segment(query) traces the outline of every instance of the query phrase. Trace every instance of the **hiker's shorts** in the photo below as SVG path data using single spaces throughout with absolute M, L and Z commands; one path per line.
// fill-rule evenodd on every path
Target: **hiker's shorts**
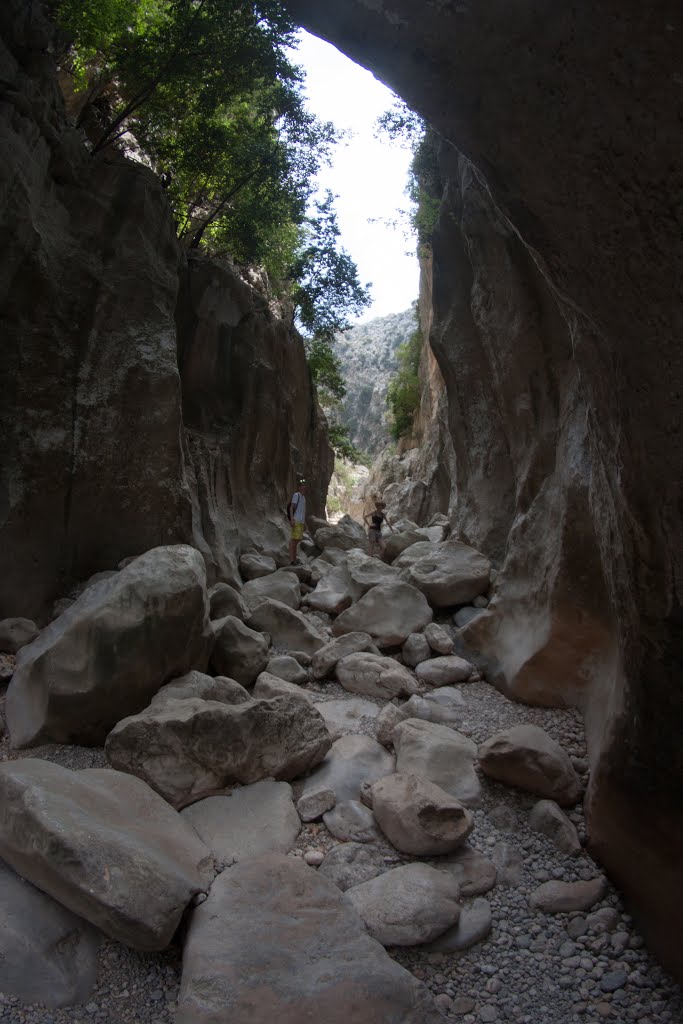
M 291 528 L 291 540 L 299 541 L 303 538 L 304 530 L 304 523 L 295 521 Z

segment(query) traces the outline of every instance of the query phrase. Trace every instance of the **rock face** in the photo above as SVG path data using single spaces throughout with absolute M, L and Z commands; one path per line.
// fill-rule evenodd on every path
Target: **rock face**
M 58 742 L 102 743 L 111 727 L 122 718 L 143 709 L 163 683 L 194 669 L 205 670 L 213 641 L 209 624 L 204 562 L 198 551 L 183 544 L 151 550 L 114 575 L 89 587 L 67 611 L 47 627 L 32 644 L 22 648 L 8 693 L 6 710 L 13 746 L 24 747 L 51 740 Z
M 683 977 L 683 952 L 677 936 L 683 901 L 677 878 L 683 853 L 683 814 L 679 797 L 683 772 L 680 623 L 683 523 L 675 509 L 683 465 L 680 404 L 683 383 L 680 206 L 668 207 L 665 197 L 681 195 L 678 57 L 683 11 L 667 1 L 646 7 L 633 1 L 601 11 L 575 6 L 548 17 L 504 4 L 415 6 L 407 0 L 369 4 L 361 0 L 286 0 L 302 23 L 375 73 L 434 124 L 445 143 L 440 153 L 443 199 L 422 298 L 432 306 L 430 341 L 445 383 L 453 456 L 454 534 L 503 562 L 502 581 L 492 611 L 473 622 L 468 640 L 498 662 L 508 688 L 528 701 L 579 703 L 586 711 L 593 771 L 587 805 L 590 842 L 629 896 L 666 964 Z M 652 36 L 651 17 L 667 28 Z M 630 253 L 616 267 L 613 253 Z
M 2 206 L 2 229 L 6 239 L 0 281 L 3 328 L 0 374 L 4 386 L 0 421 L 3 455 L 0 483 L 0 617 L 23 614 L 42 622 L 54 600 L 97 570 L 114 568 L 121 558 L 164 544 L 195 542 L 205 555 L 210 580 L 234 578 L 238 548 L 281 546 L 285 538 L 283 508 L 294 477 L 304 468 L 310 480 L 309 512 L 321 512 L 333 463 L 324 421 L 313 394 L 301 341 L 270 308 L 266 296 L 240 278 L 232 266 L 186 257 L 176 242 L 172 211 L 157 178 L 145 167 L 109 152 L 105 159 L 92 159 L 79 133 L 67 125 L 48 50 L 52 32 L 39 6 L 8 0 L 0 15 L 5 90 L 0 122 L 5 158 L 0 169 L 0 195 L 13 198 Z

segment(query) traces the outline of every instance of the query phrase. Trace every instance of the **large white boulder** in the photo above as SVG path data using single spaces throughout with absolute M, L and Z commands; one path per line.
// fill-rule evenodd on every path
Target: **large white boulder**
M 391 658 L 366 652 L 349 654 L 338 662 L 335 669 L 336 678 L 345 690 L 370 696 L 388 699 L 407 696 L 419 692 L 420 687 L 409 670 Z
M 456 923 L 460 915 L 459 892 L 457 883 L 445 873 L 425 864 L 411 863 L 391 870 L 346 891 L 347 898 L 363 920 L 371 936 L 386 946 L 411 946 L 431 941 Z
M 269 598 L 287 605 L 291 608 L 298 610 L 301 604 L 301 588 L 297 576 L 292 572 L 282 569 L 281 570 L 253 579 L 244 584 L 241 593 L 242 598 L 251 611 L 264 598 Z
M 481 800 L 481 785 L 474 766 L 477 755 L 477 745 L 466 736 L 447 726 L 417 719 L 409 719 L 398 724 L 393 730 L 392 739 L 397 759 L 397 772 L 411 774 L 430 781 L 469 807 L 477 807 Z
M 375 782 L 371 787 L 373 812 L 380 827 L 392 844 L 401 852 L 419 856 L 435 856 L 450 853 L 462 846 L 473 827 L 473 816 L 460 802 L 438 786 L 423 778 L 402 772 L 398 772 Z
M 455 540 L 448 540 L 440 543 L 419 542 L 405 549 L 396 559 L 393 564 L 403 569 L 403 578 L 422 592 L 432 607 L 438 608 L 467 603 L 489 589 L 491 565 L 485 556 L 467 545 Z
M 26 747 L 45 742 L 101 744 L 112 727 L 119 719 L 142 710 L 164 683 L 193 669 L 205 670 L 214 640 L 210 627 L 204 560 L 197 550 L 184 544 L 152 549 L 110 577 L 89 586 L 67 610 L 43 630 L 34 642 L 21 649 L 7 696 L 6 715 L 14 747 Z
M 217 674 L 234 679 L 244 687 L 251 686 L 268 662 L 270 645 L 269 638 L 251 627 L 235 616 L 227 616 L 222 619 L 213 621 L 211 624 L 215 639 L 211 660 L 213 668 Z
M 271 636 L 273 644 L 311 655 L 326 644 L 328 638 L 322 635 L 301 612 L 273 599 L 264 599 L 253 607 L 249 626 Z
M 336 636 L 355 631 L 364 631 L 373 638 L 379 647 L 400 646 L 411 633 L 419 632 L 433 619 L 433 613 L 426 599 L 419 590 L 405 582 L 399 581 L 379 584 L 371 589 L 356 603 L 337 617 L 333 624 L 332 631 Z

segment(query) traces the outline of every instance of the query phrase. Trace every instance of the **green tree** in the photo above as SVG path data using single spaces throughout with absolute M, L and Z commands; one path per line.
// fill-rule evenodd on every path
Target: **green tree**
M 422 345 L 422 335 L 419 327 L 407 341 L 397 349 L 398 371 L 390 379 L 387 389 L 387 403 L 389 410 L 389 420 L 390 432 L 395 441 L 410 435 L 413 429 L 415 417 L 420 404 L 420 384 L 418 372 Z

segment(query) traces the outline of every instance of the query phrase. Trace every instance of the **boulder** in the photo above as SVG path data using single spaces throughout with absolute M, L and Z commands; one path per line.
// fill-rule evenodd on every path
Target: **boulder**
M 395 527 L 395 531 L 385 538 L 385 544 L 384 557 L 389 564 L 393 563 L 403 551 L 422 540 L 422 537 L 417 528 L 397 532 Z
M 217 863 L 228 866 L 245 859 L 252 859 L 268 852 L 286 853 L 293 847 L 300 830 L 301 822 L 292 800 L 292 789 L 288 783 L 265 780 L 233 790 L 230 794 L 207 797 L 183 809 L 180 816 L 192 826 L 213 855 Z
M 235 616 L 227 616 L 211 623 L 215 638 L 211 660 L 212 666 L 218 675 L 231 677 L 244 686 L 251 686 L 267 664 L 270 645 L 268 637 L 252 628 Z
M 533 806 L 529 819 L 529 823 L 532 829 L 547 836 L 565 853 L 572 855 L 577 855 L 582 851 L 581 843 L 576 829 L 574 825 L 555 802 L 550 800 L 540 800 Z
M 457 924 L 445 932 L 435 940 L 427 945 L 426 949 L 431 952 L 463 952 L 488 937 L 491 931 L 492 923 L 492 916 L 491 907 L 488 901 L 482 898 L 477 898 L 468 906 L 463 907 Z
M 432 621 L 432 612 L 424 596 L 414 587 L 403 581 L 379 584 L 371 589 L 353 606 L 340 614 L 333 624 L 332 631 L 335 636 L 360 630 L 369 633 L 379 647 L 397 646 L 402 644 L 412 632 L 420 632 L 428 622 Z
M 580 780 L 563 748 L 542 729 L 533 725 L 519 725 L 498 733 L 481 745 L 479 749 L 479 759 L 481 767 L 488 776 L 499 781 L 556 801 L 560 806 L 571 806 L 579 800 L 581 793 Z
M 441 690 L 429 691 L 423 695 L 414 695 L 402 706 L 403 718 L 417 718 L 427 722 L 449 726 L 454 728 L 462 722 L 464 712 L 467 705 L 459 690 L 449 687 L 445 687 Z M 441 701 L 433 699 L 437 694 L 443 693 L 444 690 L 448 691 L 448 699 Z
M 63 615 L 49 624 L 33 643 L 21 649 L 7 696 L 6 715 L 14 747 L 25 747 L 45 742 L 101 744 L 115 722 L 144 708 L 163 683 L 195 669 L 205 670 L 213 642 L 209 621 L 204 561 L 198 551 L 183 544 L 149 550 L 115 575 L 88 588 Z
M 415 775 L 396 773 L 376 781 L 372 786 L 372 801 L 374 815 L 381 829 L 393 845 L 402 852 L 418 856 L 435 856 L 452 852 L 464 843 L 473 827 L 473 818 L 470 812 L 456 799 L 436 785 Z
M 309 702 L 313 701 L 314 695 L 304 689 L 299 685 L 273 675 L 268 672 L 262 672 L 257 679 L 252 692 L 254 698 L 263 699 L 271 699 L 275 697 L 285 695 Z
M 334 525 L 325 526 L 315 530 L 314 539 L 316 546 L 322 551 L 331 548 L 335 548 L 347 551 L 358 548 L 364 551 L 367 545 L 367 539 L 364 527 L 346 514 Z
M 470 678 L 474 670 L 474 666 L 464 659 L 455 655 L 451 655 L 432 658 L 419 664 L 416 669 L 416 676 L 424 686 L 431 687 L 449 686 L 453 684 L 463 682 Z
M 424 633 L 411 633 L 406 639 L 402 648 L 402 655 L 404 663 L 410 667 L 414 668 L 431 657 L 431 649 Z
M 106 739 L 105 752 L 112 766 L 142 778 L 174 806 L 181 806 L 235 782 L 249 784 L 269 777 L 287 781 L 309 770 L 323 760 L 331 742 L 322 718 L 307 701 L 289 696 L 280 696 L 270 700 L 256 700 L 232 706 L 211 701 L 196 700 L 168 701 L 120 722 Z
M 425 864 L 414 863 L 395 868 L 347 890 L 346 897 L 363 920 L 370 935 L 386 946 L 411 946 L 431 941 L 456 923 L 460 914 L 459 894 L 457 884 L 445 874 Z
M 377 705 L 361 697 L 344 698 L 318 702 L 314 705 L 324 719 L 329 732 L 333 740 L 347 734 L 363 733 L 365 725 L 378 716 L 379 710 Z
M 341 842 L 345 843 L 351 841 L 361 843 L 370 843 L 380 838 L 380 833 L 377 827 L 373 811 L 359 801 L 353 800 L 336 803 L 335 807 L 323 815 L 324 824 L 330 834 Z
M 373 739 L 363 735 L 342 736 L 334 742 L 321 764 L 304 780 L 303 793 L 307 795 L 325 789 L 331 789 L 335 794 L 337 802 L 360 799 L 361 784 L 366 781 L 373 782 L 394 771 L 395 758 Z
M 304 793 L 297 802 L 296 806 L 297 812 L 302 821 L 307 822 L 314 821 L 322 817 L 324 813 L 332 809 L 336 803 L 336 797 L 333 790 L 323 788 L 310 793 Z
M 429 646 L 436 654 L 446 656 L 452 654 L 454 647 L 454 643 L 453 639 L 444 626 L 434 622 L 427 624 L 424 630 L 424 636 L 427 641 Z
M 233 679 L 221 676 L 213 677 L 197 671 L 193 671 L 163 686 L 154 696 L 151 703 L 153 705 L 169 700 L 182 700 L 190 698 L 215 701 L 227 704 L 238 704 L 247 702 L 252 698 L 245 688 Z
M 419 691 L 420 687 L 409 670 L 397 663 L 394 659 L 365 652 L 347 655 L 336 664 L 336 678 L 346 691 L 388 699 L 410 695 Z
M 376 654 L 380 653 L 368 633 L 360 631 L 346 634 L 337 638 L 326 644 L 312 655 L 311 670 L 313 678 L 318 679 L 324 678 L 331 673 L 338 661 L 350 654 L 367 651 Z
M 345 563 L 331 568 L 320 579 L 312 592 L 307 595 L 305 603 L 312 609 L 330 614 L 337 615 L 346 609 L 361 596 L 353 584 Z
M 245 621 L 250 617 L 251 610 L 236 588 L 225 582 L 218 582 L 208 592 L 210 607 L 210 616 L 212 620 L 224 618 L 229 615 Z
M 451 874 L 457 883 L 462 897 L 479 896 L 489 891 L 496 884 L 497 876 L 496 866 L 479 851 L 469 846 L 464 846 L 451 855 L 440 859 L 435 866 Z
M 39 633 L 39 629 L 33 621 L 23 617 L 5 618 L 0 621 L 0 653 L 15 654 L 23 647 L 35 640 Z
M 481 800 L 481 785 L 473 765 L 477 755 L 477 747 L 473 741 L 450 727 L 418 719 L 406 719 L 393 729 L 392 740 L 396 755 L 396 771 L 406 774 L 418 776 L 433 783 L 468 807 L 478 806 Z
M 270 675 L 278 677 L 292 683 L 301 684 L 308 682 L 309 674 L 297 660 L 290 655 L 277 655 L 269 660 L 266 666 L 266 670 Z
M 454 624 L 458 629 L 462 629 L 479 616 L 480 616 L 485 609 L 471 606 L 467 606 L 462 608 L 461 608 L 454 614 L 453 619 Z
M 398 581 L 400 574 L 400 570 L 384 562 L 378 558 L 369 556 L 364 550 L 357 549 L 349 551 L 346 561 L 347 568 L 351 582 L 355 600 L 357 600 L 370 589 L 381 583 L 389 583 Z
M 207 890 L 215 874 L 212 857 L 193 829 L 142 780 L 110 769 L 86 769 L 75 772 L 52 763 L 35 759 L 23 759 L 0 764 L 0 856 L 24 877 L 74 913 L 91 922 L 114 939 L 143 951 L 161 950 L 169 944 L 187 905 L 195 894 Z
M 277 566 L 274 559 L 267 555 L 260 554 L 256 552 L 251 552 L 240 555 L 239 564 L 240 573 L 243 579 L 249 581 L 263 577 L 276 572 Z
M 206 901 L 193 912 L 183 956 L 183 973 L 175 1024 L 281 1024 L 301 1024 L 304 1019 L 332 1024 L 439 1024 L 443 1020 L 426 988 L 390 958 L 368 934 L 354 909 L 335 885 L 297 858 L 273 854 L 242 863 L 218 876 Z
M 251 613 L 261 600 L 265 598 L 276 600 L 297 611 L 301 604 L 301 587 L 297 575 L 283 568 L 278 571 L 253 579 L 245 584 L 242 590 L 242 596 Z
M 93 927 L 23 879 L 4 863 L 0 862 L 0 990 L 5 996 L 14 996 L 24 1003 L 41 1003 L 49 1009 L 87 1001 L 95 985 L 97 973 L 97 955 L 101 934 Z
M 488 590 L 491 567 L 490 563 L 484 555 L 467 545 L 455 540 L 447 540 L 440 543 L 421 541 L 405 549 L 396 559 L 394 564 L 403 570 L 402 577 L 423 593 L 432 607 L 441 608 L 466 603 Z
M 588 910 L 606 895 L 607 887 L 607 881 L 602 875 L 587 881 L 564 882 L 560 881 L 547 881 L 533 891 L 529 899 L 529 906 L 533 909 L 549 913 L 565 913 Z
M 314 627 L 302 613 L 276 600 L 264 599 L 253 608 L 250 625 L 254 628 L 270 634 L 274 645 L 282 646 L 291 650 L 298 650 L 311 655 L 324 646 L 327 641 Z
M 371 879 L 383 872 L 384 865 L 381 855 L 376 851 L 364 844 L 351 842 L 344 842 L 332 848 L 319 867 L 317 871 L 343 891 L 353 887 Z
M 378 742 L 385 746 L 391 746 L 393 743 L 393 731 L 396 726 L 410 716 L 405 710 L 406 704 L 399 705 L 392 703 L 388 703 L 382 709 L 377 717 L 375 730 Z

